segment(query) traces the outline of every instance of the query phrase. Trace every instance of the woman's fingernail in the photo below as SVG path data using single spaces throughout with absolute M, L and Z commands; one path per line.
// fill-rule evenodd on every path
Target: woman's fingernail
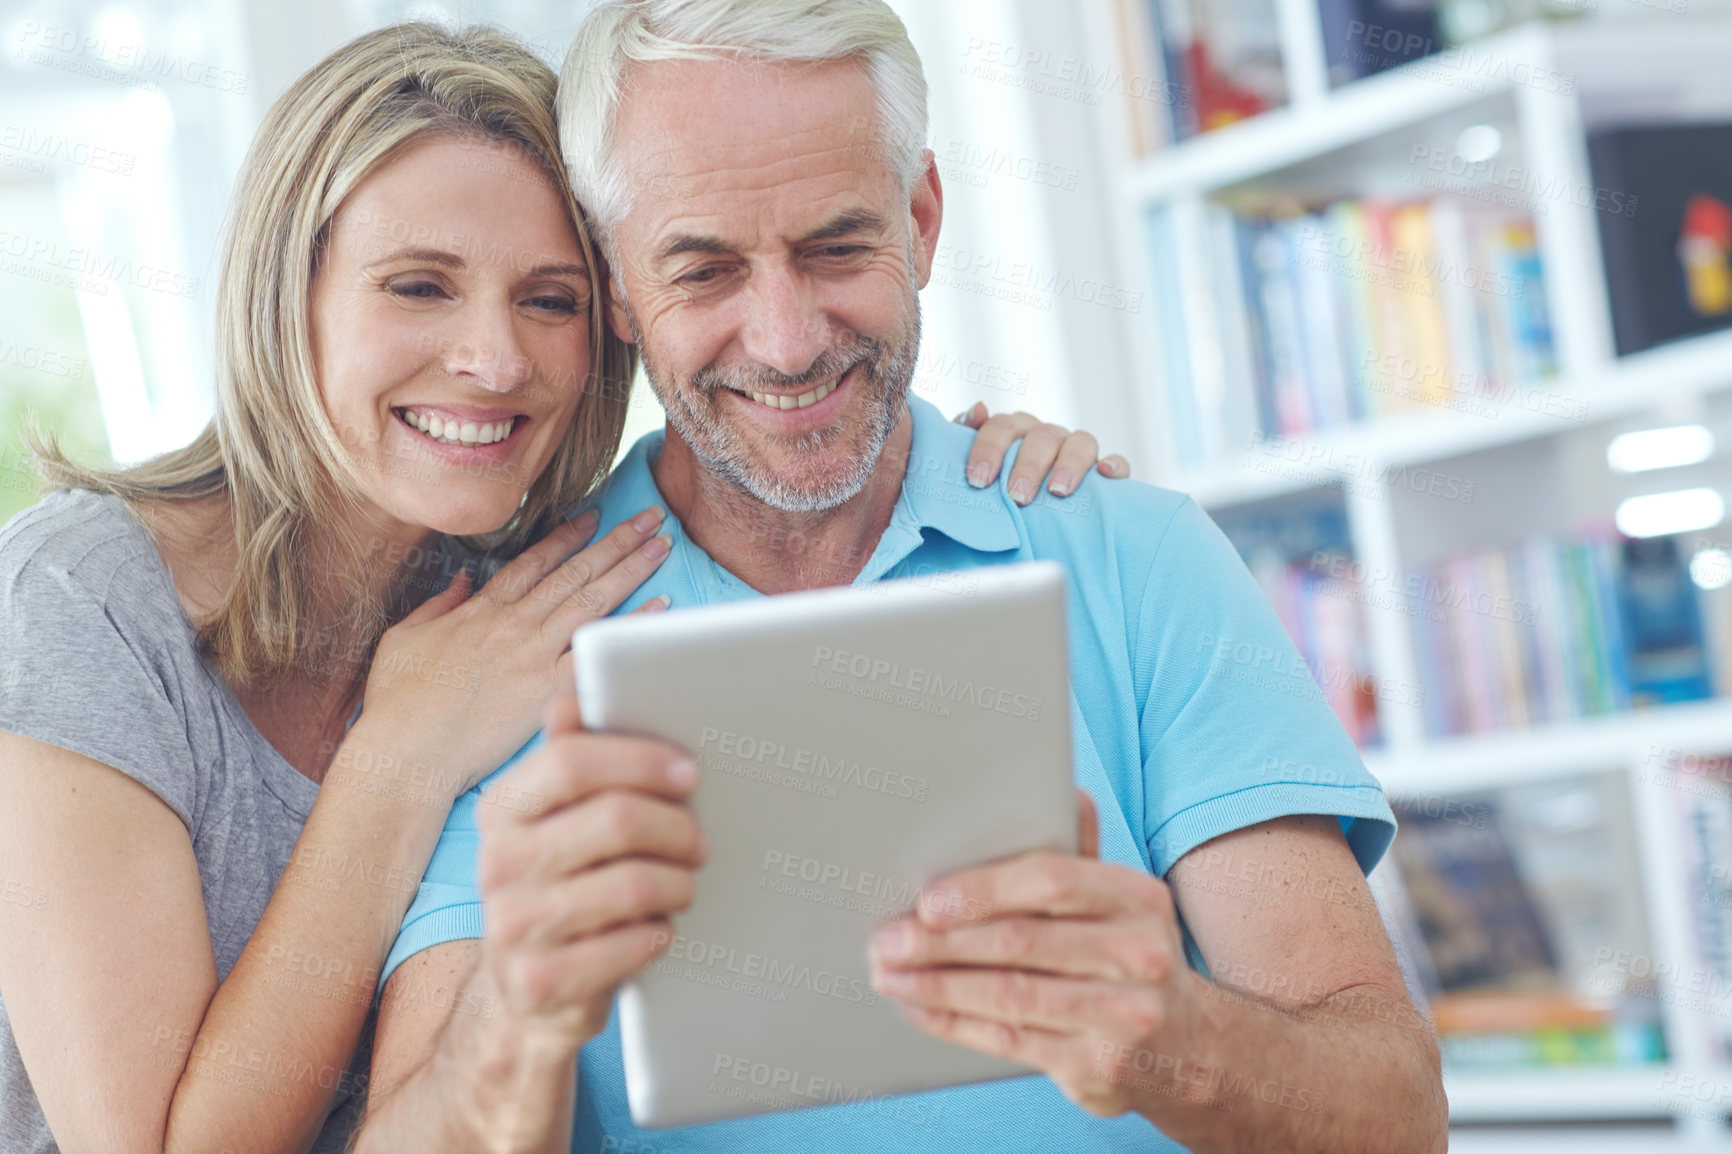
M 698 772 L 696 764 L 690 758 L 680 757 L 670 763 L 667 769 L 668 781 L 675 787 L 681 789 L 688 789 L 696 783 Z
M 978 488 L 986 486 L 989 482 L 991 471 L 987 463 L 982 461 L 969 466 L 967 477 L 971 486 Z
M 663 518 L 663 511 L 660 506 L 655 506 L 637 515 L 632 522 L 634 528 L 641 532 L 649 532 L 656 528 L 661 522 Z
M 586 529 L 592 527 L 598 522 L 600 517 L 599 510 L 595 508 L 590 508 L 581 513 L 573 519 L 573 523 L 578 527 Z
M 651 613 L 665 611 L 671 603 L 670 595 L 663 594 L 651 599 L 641 607 L 643 611 Z
M 1026 478 L 1017 478 L 1010 483 L 1009 490 L 1010 494 L 1015 502 L 1019 505 L 1027 505 L 1033 497 L 1033 484 Z
M 914 947 L 914 930 L 904 923 L 885 928 L 877 933 L 873 940 L 874 951 L 881 958 L 892 961 L 905 960 L 912 955 Z
M 671 548 L 671 536 L 667 534 L 659 534 L 641 546 L 643 555 L 650 559 L 657 559 L 667 554 Z
M 1074 479 L 1071 471 L 1067 468 L 1061 466 L 1053 471 L 1049 484 L 1049 491 L 1055 495 L 1062 497 L 1069 492 Z

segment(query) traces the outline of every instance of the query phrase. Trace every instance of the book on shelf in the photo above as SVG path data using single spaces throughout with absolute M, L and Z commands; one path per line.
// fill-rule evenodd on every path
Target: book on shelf
M 1429 406 L 1486 414 L 1510 399 L 1516 388 L 1554 375 L 1556 365 L 1536 239 L 1531 220 L 1510 210 L 1438 197 L 1420 201 L 1340 200 L 1308 212 L 1242 214 L 1215 202 L 1206 203 L 1196 228 L 1183 228 L 1167 205 L 1150 210 L 1149 235 L 1173 442 L 1183 466 L 1200 468 L 1262 438 L 1293 436 Z M 1203 283 L 1187 287 L 1177 270 L 1188 266 Z
M 1587 146 L 1617 354 L 1625 355 L 1677 339 L 1732 326 L 1732 127 L 1728 122 L 1616 128 L 1589 134 Z
M 1363 749 L 1381 743 L 1376 682 L 1370 671 L 1368 635 L 1363 617 L 1361 584 L 1356 581 L 1346 514 L 1337 494 L 1324 492 L 1320 499 L 1310 494 L 1268 507 L 1244 507 L 1215 514 L 1215 519 L 1243 559 L 1297 647 L 1327 703 L 1354 742 Z
M 1117 13 L 1124 60 L 1133 80 L 1126 85 L 1135 149 L 1142 155 L 1285 104 L 1286 84 L 1273 0 L 1119 0 Z
M 1627 541 L 1623 544 L 1620 601 L 1632 696 L 1638 703 L 1664 703 L 1702 699 L 1713 695 L 1713 683 L 1703 617 L 1695 586 L 1678 539 L 1672 536 Z
M 1400 830 L 1390 852 L 1395 861 L 1395 892 L 1379 897 L 1387 922 L 1408 940 L 1397 942 L 1398 956 L 1411 954 L 1448 1065 L 1457 1070 L 1535 1066 L 1626 1066 L 1665 1061 L 1667 1048 L 1654 987 L 1627 960 L 1650 953 L 1623 774 L 1600 774 L 1444 798 L 1396 799 Z
M 1622 540 L 1607 532 L 1574 539 L 1540 537 L 1512 547 L 1474 550 L 1419 568 L 1408 597 L 1421 682 L 1428 687 L 1425 703 L 1427 728 L 1434 736 L 1513 729 L 1713 696 L 1715 683 L 1697 594 L 1677 539 Z
M 1662 759 L 1651 758 L 1649 763 L 1670 798 L 1689 912 L 1691 956 L 1685 965 L 1668 967 L 1663 993 L 1678 999 L 1710 1025 L 1708 1035 L 1714 1061 L 1732 1061 L 1732 755 L 1689 755 L 1672 758 L 1676 765 L 1666 765 Z
M 1442 50 L 1445 46 L 1442 40 L 1436 0 L 1318 0 L 1319 15 L 1330 84 L 1336 87 Z

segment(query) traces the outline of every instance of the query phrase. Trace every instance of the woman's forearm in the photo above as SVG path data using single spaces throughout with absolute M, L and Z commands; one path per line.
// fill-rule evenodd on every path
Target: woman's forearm
M 363 716 L 340 747 L 277 888 L 234 968 L 216 991 L 195 1037 L 165 1042 L 188 1056 L 171 1104 L 164 1142 L 164 1151 L 240 1149 L 251 1151 L 303 1151 L 319 1131 L 340 1089 L 364 1090 L 364 1074 L 352 1085 L 348 1069 L 375 992 L 378 974 L 448 815 L 452 795 L 433 768 L 402 763 L 387 736 L 375 733 Z

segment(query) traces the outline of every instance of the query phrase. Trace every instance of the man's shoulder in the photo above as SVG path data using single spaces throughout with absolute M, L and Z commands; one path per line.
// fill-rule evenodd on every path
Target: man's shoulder
M 1120 555 L 1135 554 L 1153 558 L 1175 527 L 1192 528 L 1197 519 L 1208 520 L 1185 493 L 1134 480 L 1106 478 L 1092 472 L 1069 497 L 1056 497 L 1042 489 L 1028 506 L 1018 509 L 1037 554 L 1048 548 L 1108 549 Z

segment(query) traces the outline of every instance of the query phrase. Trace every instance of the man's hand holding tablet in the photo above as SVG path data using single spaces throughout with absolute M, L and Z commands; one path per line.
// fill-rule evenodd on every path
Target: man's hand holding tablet
M 477 869 L 487 928 L 479 969 L 502 1007 L 529 1036 L 547 1038 L 549 1050 L 574 1051 L 606 1026 L 617 984 L 666 951 L 672 939 L 670 915 L 690 905 L 694 870 L 703 864 L 708 850 L 691 810 L 684 803 L 697 783 L 698 769 L 683 749 L 652 739 L 584 732 L 577 697 L 567 694 L 552 701 L 546 711 L 545 743 L 498 787 L 513 797 L 479 807 L 481 846 Z
M 910 1021 L 936 1037 L 1045 1071 L 1073 1102 L 1095 1114 L 1111 1117 L 1142 1105 L 1136 1055 L 1162 1043 L 1172 1055 L 1197 1055 L 1198 975 L 1187 966 L 1171 893 L 1164 881 L 1124 866 L 1099 861 L 1095 809 L 1087 794 L 1079 790 L 1079 853 L 1038 852 L 970 869 L 940 880 L 924 891 L 915 910 L 878 930 L 872 942 L 873 986 L 900 1001 Z

